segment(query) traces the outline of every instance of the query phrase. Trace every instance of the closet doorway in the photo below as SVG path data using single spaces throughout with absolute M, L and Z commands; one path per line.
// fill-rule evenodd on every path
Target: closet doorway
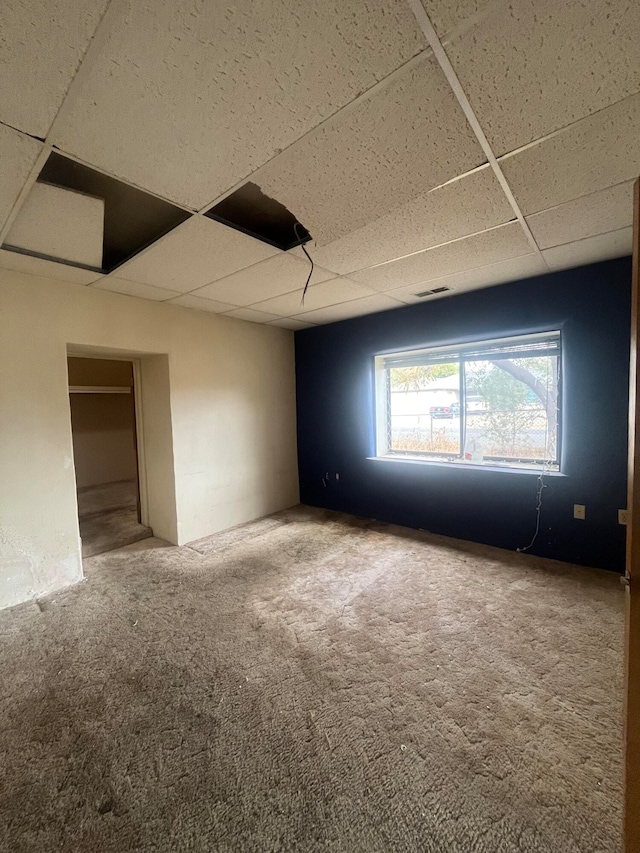
M 133 361 L 122 360 L 68 356 L 69 393 L 80 532 L 83 558 L 124 546 L 153 535 L 152 529 L 141 523 L 140 482 L 138 460 L 138 446 Z

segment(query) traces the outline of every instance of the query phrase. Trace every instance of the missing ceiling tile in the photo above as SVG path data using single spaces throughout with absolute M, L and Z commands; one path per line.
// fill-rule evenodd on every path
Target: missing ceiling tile
M 276 200 L 264 194 L 258 185 L 248 182 L 206 212 L 206 216 L 284 251 L 303 245 L 311 239 L 309 232 L 285 206 Z
M 109 272 L 153 242 L 186 220 L 191 214 L 169 203 L 56 153 L 52 152 L 39 176 L 38 181 L 104 200 L 104 230 L 102 258 L 102 270 Z

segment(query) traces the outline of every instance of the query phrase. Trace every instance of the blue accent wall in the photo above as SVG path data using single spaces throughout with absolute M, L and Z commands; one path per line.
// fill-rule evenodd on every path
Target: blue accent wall
M 439 463 L 413 463 L 369 460 L 374 453 L 373 355 L 382 352 L 560 329 L 563 343 L 563 399 L 562 476 L 549 476 L 544 494 L 540 533 L 530 553 L 621 572 L 624 568 L 625 528 L 618 524 L 617 510 L 626 506 L 627 429 L 631 261 L 625 258 L 569 270 L 297 332 L 295 336 L 300 490 L 303 503 L 514 550 L 529 543 L 535 529 L 536 474 Z M 586 505 L 586 520 L 573 519 L 573 504 Z

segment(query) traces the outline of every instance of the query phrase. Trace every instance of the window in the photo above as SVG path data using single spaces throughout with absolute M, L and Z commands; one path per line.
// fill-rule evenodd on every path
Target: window
M 375 357 L 376 385 L 376 420 L 377 456 L 417 458 L 466 464 L 482 464 L 552 470 L 559 469 L 561 355 L 560 332 L 545 333 L 383 355 Z

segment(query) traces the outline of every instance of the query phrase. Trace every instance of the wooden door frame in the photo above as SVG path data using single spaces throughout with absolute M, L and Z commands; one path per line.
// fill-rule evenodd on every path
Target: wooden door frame
M 640 853 L 640 428 L 640 357 L 639 344 L 640 322 L 640 177 L 634 184 L 632 293 L 632 305 L 630 351 L 629 435 L 628 452 L 628 513 L 626 567 L 625 682 L 624 715 L 625 782 L 624 787 L 624 833 L 626 853 Z

